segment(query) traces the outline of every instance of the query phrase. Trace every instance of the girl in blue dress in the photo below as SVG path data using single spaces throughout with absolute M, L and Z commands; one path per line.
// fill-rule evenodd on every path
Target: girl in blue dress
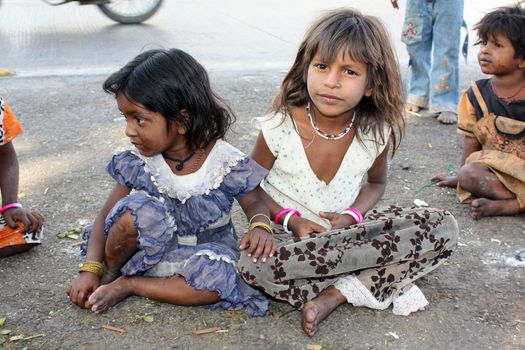
M 82 252 L 88 257 L 67 292 L 71 302 L 99 314 L 129 296 L 136 295 L 180 305 L 209 305 L 214 308 L 235 309 L 246 306 L 249 316 L 265 315 L 269 302 L 260 292 L 247 285 L 235 270 L 240 251 L 230 215 L 234 197 L 250 219 L 250 227 L 242 242 L 254 259 L 271 257 L 276 249 L 269 223 L 269 212 L 259 199 L 259 184 L 268 172 L 250 158 L 222 140 L 233 119 L 231 111 L 212 91 L 207 74 L 203 67 L 189 55 L 181 50 L 150 50 L 139 55 L 105 81 L 103 90 L 115 96 L 118 106 L 126 121 L 125 133 L 133 145 L 131 149 L 115 154 L 107 166 L 107 170 L 116 183 L 94 224 L 86 229 L 84 236 L 88 241 Z

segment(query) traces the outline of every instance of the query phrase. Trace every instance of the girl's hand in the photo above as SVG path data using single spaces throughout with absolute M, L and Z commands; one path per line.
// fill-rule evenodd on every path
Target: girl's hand
M 300 217 L 294 214 L 290 219 L 287 226 L 293 232 L 294 236 L 299 237 L 306 237 L 313 233 L 322 233 L 327 231 L 326 228 L 310 220 Z
M 456 188 L 458 184 L 458 180 L 457 175 L 439 175 L 434 177 L 430 180 L 433 182 L 437 182 L 437 186 L 444 187 L 449 187 Z
M 18 227 L 17 221 L 23 223 L 24 227 L 24 232 L 34 233 L 40 231 L 42 227 L 44 220 L 40 214 L 36 212 L 27 210 L 23 208 L 9 208 L 2 214 L 6 222 L 9 227 L 14 228 Z
M 90 305 L 87 304 L 87 301 L 90 295 L 97 289 L 100 284 L 100 277 L 94 273 L 85 271 L 79 273 L 77 277 L 72 281 L 71 286 L 67 290 L 67 294 L 72 303 L 77 305 L 82 308 L 90 308 Z
M 262 258 L 262 262 L 266 262 L 268 257 L 273 257 L 276 251 L 277 245 L 275 240 L 272 235 L 263 229 L 259 228 L 254 228 L 245 234 L 241 241 L 240 248 L 241 251 L 246 250 L 248 256 L 251 257 L 253 262 L 256 263 L 260 257 Z
M 318 214 L 322 217 L 330 221 L 333 230 L 334 229 L 338 229 L 347 227 L 355 224 L 355 220 L 351 215 L 343 214 L 332 212 L 326 212 L 322 211 Z

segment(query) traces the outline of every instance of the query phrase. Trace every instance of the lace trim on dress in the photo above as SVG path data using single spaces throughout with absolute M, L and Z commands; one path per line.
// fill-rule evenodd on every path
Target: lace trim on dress
M 413 284 L 405 288 L 405 292 L 396 291 L 390 295 L 382 302 L 377 300 L 368 289 L 361 282 L 357 277 L 351 275 L 338 280 L 334 285 L 347 300 L 347 302 L 357 307 L 363 306 L 379 310 L 383 310 L 387 308 L 393 303 L 393 313 L 397 315 L 408 316 L 410 313 L 425 309 L 423 308 L 429 304 L 422 292 L 417 286 Z
M 237 270 L 237 266 L 236 261 L 232 260 L 230 257 L 223 255 L 219 255 L 212 251 L 205 249 L 207 250 L 202 250 L 195 253 L 195 256 L 200 256 L 204 255 L 206 256 L 211 260 L 223 261 L 230 264 Z
M 160 193 L 179 200 L 184 204 L 192 196 L 207 194 L 220 186 L 224 178 L 238 162 L 247 156 L 226 142 L 221 140 L 217 140 L 201 168 L 194 173 L 186 175 L 177 175 L 173 173 L 169 166 L 161 155 L 157 155 L 153 157 L 146 157 L 141 155 L 136 148 L 132 148 L 131 152 L 145 162 L 144 170 L 151 175 L 152 181 Z

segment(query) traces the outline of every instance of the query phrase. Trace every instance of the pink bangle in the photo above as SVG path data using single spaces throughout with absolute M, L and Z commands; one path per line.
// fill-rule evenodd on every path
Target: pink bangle
M 360 211 L 354 208 L 350 207 L 348 208 L 347 208 L 340 214 L 347 214 L 351 216 L 355 219 L 355 224 L 360 224 L 364 219 L 364 218 Z
M 20 208 L 23 206 L 19 203 L 10 203 L 5 205 L 0 208 L 0 215 L 1 215 L 7 210 L 13 208 Z
M 274 218 L 274 223 L 277 225 L 279 225 L 279 218 L 284 214 L 291 212 L 299 216 L 301 216 L 301 213 L 295 209 L 291 208 L 284 208 L 276 214 Z

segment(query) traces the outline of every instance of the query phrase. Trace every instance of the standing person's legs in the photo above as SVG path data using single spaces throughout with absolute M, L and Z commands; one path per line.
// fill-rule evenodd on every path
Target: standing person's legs
M 438 119 L 441 123 L 448 124 L 456 123 L 457 119 L 457 106 L 459 99 L 459 58 L 461 27 L 463 16 L 464 0 L 433 0 L 433 16 L 434 20 L 433 29 L 434 50 L 433 51 L 433 62 L 430 85 L 430 112 L 439 113 Z
M 413 112 L 417 112 L 422 108 L 428 108 L 429 100 L 430 69 L 431 65 L 432 37 L 432 17 L 431 8 L 432 4 L 427 1 L 417 0 L 408 0 L 402 32 L 401 40 L 406 44 L 407 49 L 410 59 L 410 69 L 411 71 L 410 84 L 407 95 L 406 106 L 408 111 Z

